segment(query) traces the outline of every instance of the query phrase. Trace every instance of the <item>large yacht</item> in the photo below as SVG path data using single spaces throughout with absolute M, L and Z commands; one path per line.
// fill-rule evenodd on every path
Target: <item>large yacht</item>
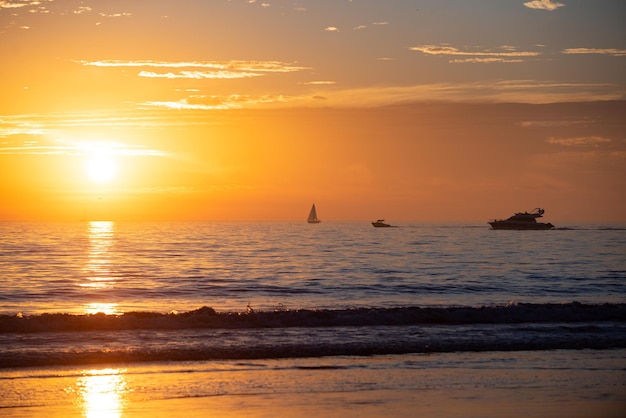
M 495 220 L 488 222 L 492 228 L 498 230 L 502 229 L 509 230 L 546 230 L 553 229 L 554 225 L 550 223 L 537 222 L 536 219 L 542 217 L 544 213 L 544 209 L 540 208 L 536 208 L 529 212 L 521 212 L 517 213 L 505 220 Z

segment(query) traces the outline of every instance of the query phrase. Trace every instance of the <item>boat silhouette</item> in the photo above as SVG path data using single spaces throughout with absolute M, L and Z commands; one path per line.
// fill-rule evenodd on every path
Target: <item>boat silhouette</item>
M 315 204 L 313 204 L 308 216 L 307 221 L 308 223 L 312 224 L 316 224 L 321 222 L 321 221 L 317 216 Z
M 550 223 L 537 222 L 536 219 L 542 217 L 545 211 L 541 208 L 536 208 L 529 212 L 519 212 L 505 220 L 495 220 L 488 222 L 494 230 L 548 230 L 554 228 L 554 225 Z

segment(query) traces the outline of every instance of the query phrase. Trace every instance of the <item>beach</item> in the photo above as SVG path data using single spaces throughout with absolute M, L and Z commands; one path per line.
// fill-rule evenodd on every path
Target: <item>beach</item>
M 1 414 L 7 417 L 169 417 L 179 415 L 190 417 L 220 416 L 225 417 L 325 416 L 330 417 L 517 417 L 622 417 L 626 407 L 624 350 L 557 350 L 548 352 L 462 353 L 359 357 L 336 357 L 309 359 L 280 359 L 245 362 L 239 361 L 162 363 L 124 365 L 120 364 L 87 368 L 74 367 L 4 371 L 0 372 L 0 389 L 3 394 Z

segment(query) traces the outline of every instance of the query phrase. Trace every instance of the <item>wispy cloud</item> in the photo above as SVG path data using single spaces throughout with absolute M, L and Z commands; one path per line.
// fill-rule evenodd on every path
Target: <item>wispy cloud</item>
M 176 126 L 205 125 L 210 122 L 196 120 L 185 115 L 179 115 L 175 118 L 164 118 L 161 112 L 138 111 L 135 107 L 132 112 L 122 110 L 115 112 L 77 113 L 46 115 L 34 114 L 8 115 L 0 116 L 0 142 L 7 143 L 15 138 L 26 140 L 37 140 L 44 136 L 52 138 L 62 138 L 65 132 L 102 130 L 113 127 L 117 129 L 124 128 L 134 129 L 171 127 Z
M 483 82 L 465 83 L 437 83 L 390 87 L 373 87 L 358 89 L 323 91 L 317 93 L 312 97 L 308 97 L 308 101 L 312 104 L 314 98 L 324 98 L 324 106 L 358 106 L 363 107 L 429 101 L 482 102 L 507 103 L 531 103 L 535 104 L 548 103 L 605 100 L 618 100 L 623 99 L 625 92 L 616 90 L 615 85 L 607 84 L 561 83 L 537 81 L 533 80 L 516 80 L 500 81 L 488 80 Z
M 26 7 L 33 6 L 37 6 L 41 4 L 41 0 L 2 0 L 0 3 L 0 9 L 10 9 Z
M 453 59 L 448 62 L 453 63 L 480 63 L 484 64 L 493 63 L 517 63 L 524 62 L 524 59 L 496 58 L 466 58 L 464 59 Z
M 181 71 L 177 73 L 169 72 L 165 73 L 161 73 L 150 71 L 140 71 L 138 74 L 139 77 L 175 79 L 179 78 L 190 79 L 231 79 L 248 78 L 262 76 L 263 74 L 259 73 L 222 71 L 213 71 L 209 72 L 201 71 Z
M 0 155 L 62 155 L 83 156 L 87 155 L 100 154 L 124 156 L 165 156 L 168 154 L 159 150 L 149 149 L 117 142 L 107 141 L 81 141 L 65 139 L 54 139 L 42 138 L 38 140 L 14 141 L 7 141 L 0 143 Z
M 103 12 L 99 13 L 99 16 L 107 18 L 111 18 L 126 17 L 133 16 L 131 15 L 133 14 L 124 12 L 118 13 L 101 13 Z
M 200 111 L 293 106 L 315 107 L 320 105 L 338 107 L 372 107 L 414 102 L 435 101 L 511 103 L 546 103 L 609 100 L 622 100 L 626 94 L 611 84 L 562 83 L 531 80 L 512 80 L 504 81 L 492 80 L 470 83 L 439 83 L 404 86 L 379 86 L 349 89 L 338 88 L 334 82 L 321 80 L 302 83 L 314 87 L 319 87 L 319 91 L 308 91 L 299 95 L 243 95 L 237 94 L 208 96 L 196 94 L 176 100 L 155 100 L 136 103 L 137 109 L 145 111 L 151 109 L 169 111 Z M 180 121 L 182 116 L 177 114 L 176 120 Z
M 72 12 L 74 13 L 72 14 L 79 14 L 88 13 L 92 11 L 92 8 L 88 6 L 80 6 Z
M 324 30 L 328 32 L 339 32 L 339 28 L 338 28 L 334 26 L 328 26 L 330 27 L 326 27 Z
M 421 45 L 408 48 L 413 51 L 419 51 L 426 55 L 461 56 L 470 58 L 456 58 L 449 61 L 451 63 L 513 63 L 522 62 L 524 58 L 540 56 L 542 53 L 534 51 L 516 51 L 514 47 L 508 46 L 500 47 L 501 50 L 476 50 L 472 51 L 468 50 L 462 50 L 445 44 L 443 45 Z
M 548 143 L 558 145 L 569 147 L 576 146 L 590 146 L 597 147 L 604 143 L 610 143 L 612 139 L 598 136 L 585 136 L 583 137 L 576 137 L 558 138 L 552 137 L 547 140 Z
M 538 120 L 536 121 L 524 121 L 517 124 L 520 126 L 526 128 L 546 128 L 563 127 L 581 125 L 591 124 L 596 121 L 590 120 Z
M 603 55 L 622 56 L 626 56 L 626 49 L 622 49 L 606 48 L 605 49 L 599 48 L 570 48 L 562 51 L 563 54 L 598 54 Z
M 138 60 L 127 61 L 121 60 L 100 60 L 98 61 L 76 61 L 86 66 L 111 67 L 148 67 L 171 68 L 207 68 L 219 70 L 244 71 L 275 72 L 289 72 L 305 70 L 310 68 L 276 61 L 245 61 L 235 60 L 223 62 L 211 61 L 176 61 L 172 62 L 166 61 Z
M 145 60 L 134 60 L 130 61 L 118 60 L 101 60 L 99 61 L 75 61 L 85 66 L 106 67 L 130 67 L 143 68 L 137 75 L 141 77 L 174 79 L 178 78 L 195 79 L 238 79 L 262 76 L 267 73 L 286 73 L 306 70 L 310 68 L 276 61 L 239 61 L 235 60 L 224 62 L 194 61 L 178 61 L 174 62 Z M 149 68 L 170 69 L 179 69 L 177 72 L 170 71 L 162 72 L 145 70 Z
M 566 5 L 562 3 L 554 2 L 551 0 L 534 0 L 530 1 L 524 3 L 524 6 L 533 9 L 553 11 Z
M 166 152 L 160 150 L 108 140 L 86 139 L 81 128 L 88 127 L 92 129 L 100 127 L 120 126 L 124 125 L 129 126 L 143 127 L 150 120 L 143 117 L 135 117 L 132 121 L 127 117 L 107 117 L 88 115 L 70 114 L 66 115 L 27 115 L 5 116 L 0 117 L 0 155 L 69 155 L 76 156 L 91 155 L 95 153 L 124 156 L 167 156 Z
M 232 109 L 251 108 L 258 107 L 262 105 L 280 105 L 293 102 L 298 100 L 298 98 L 284 95 L 264 95 L 260 96 L 242 95 L 231 95 L 229 96 L 195 96 L 174 101 L 148 101 L 138 104 L 142 108 L 159 108 L 177 110 L 223 110 Z
M 389 25 L 389 22 L 385 21 L 378 21 L 370 23 L 373 26 L 384 26 Z M 368 28 L 368 25 L 362 24 L 352 28 L 352 30 L 362 30 Z M 331 28 L 328 28 L 325 30 L 329 30 Z M 337 30 L 339 29 L 333 28 Z
M 68 2 L 60 2 L 56 0 L 0 0 L 0 9 L 23 9 L 32 14 L 38 14 L 36 13 L 47 14 L 56 13 L 62 15 L 77 15 L 93 13 L 94 11 L 93 7 L 81 4 L 80 5 L 72 4 L 68 10 Z M 119 17 L 130 16 L 130 13 L 116 13 L 112 14 L 106 13 L 98 13 L 102 17 Z M 47 6 L 53 6 L 54 2 L 62 6 L 55 11 Z M 76 3 L 84 3 L 82 2 L 73 2 Z
M 226 102 L 215 104 L 190 103 L 188 99 L 183 99 L 176 101 L 147 101 L 139 104 L 140 107 L 152 107 L 179 110 L 223 110 L 242 107 L 239 105 L 233 105 Z
M 122 127 L 143 128 L 148 126 L 157 127 L 164 124 L 162 115 L 152 115 L 148 114 L 131 116 L 108 116 L 85 114 L 69 114 L 47 115 L 26 114 L 24 115 L 4 116 L 0 117 L 0 154 L 27 155 L 73 155 L 78 156 L 102 152 L 110 155 L 133 156 L 166 156 L 166 152 L 146 147 L 107 140 L 98 139 L 98 134 L 92 133 L 108 127 L 115 126 L 117 130 Z M 187 125 L 190 121 L 180 121 L 176 122 Z M 91 133 L 84 133 L 87 127 Z
M 337 83 L 334 81 L 327 81 L 321 80 L 319 81 L 312 81 L 300 83 L 300 84 L 307 85 L 333 85 Z

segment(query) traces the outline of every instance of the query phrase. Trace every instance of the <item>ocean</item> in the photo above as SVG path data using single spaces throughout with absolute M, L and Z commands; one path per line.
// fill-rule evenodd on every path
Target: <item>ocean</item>
M 21 416 L 95 416 L 89 412 L 104 410 L 107 416 L 141 416 L 149 410 L 158 417 L 182 408 L 199 416 L 210 407 L 257 416 L 299 416 L 311 408 L 326 416 L 407 416 L 503 416 L 494 405 L 518 405 L 518 416 L 620 416 L 626 409 L 626 225 L 609 224 L 571 224 L 548 231 L 494 231 L 485 223 L 400 223 L 394 228 L 374 228 L 367 222 L 325 222 L 313 225 L 302 222 L 134 223 L 104 222 L 62 223 L 0 223 L 0 394 L 0 415 Z M 86 397 L 93 382 L 101 381 L 110 400 L 94 407 Z M 429 404 L 418 398 L 428 391 Z

